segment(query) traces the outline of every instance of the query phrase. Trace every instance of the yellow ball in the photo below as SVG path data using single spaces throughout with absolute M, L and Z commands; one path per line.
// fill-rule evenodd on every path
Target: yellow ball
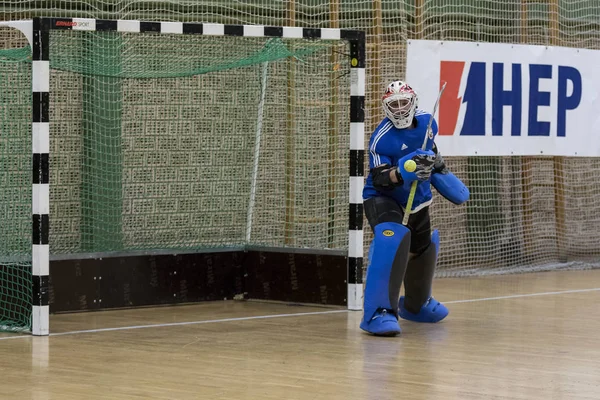
M 408 172 L 413 172 L 415 171 L 417 166 L 415 161 L 411 160 L 407 160 L 404 164 L 404 169 Z

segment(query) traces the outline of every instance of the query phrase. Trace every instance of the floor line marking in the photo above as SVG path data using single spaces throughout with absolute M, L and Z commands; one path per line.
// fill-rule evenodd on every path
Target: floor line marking
M 600 288 L 591 288 L 589 289 L 581 289 L 561 291 L 547 292 L 524 294 L 502 296 L 483 298 L 468 299 L 464 300 L 444 301 L 443 304 L 453 304 L 475 302 L 487 301 L 507 299 L 519 298 L 539 296 L 543 296 L 563 294 L 581 293 L 597 291 L 600 291 Z
M 193 325 L 253 320 L 292 317 L 346 313 L 351 311 L 344 309 L 342 310 L 335 310 L 311 312 L 266 315 L 206 320 L 156 324 L 141 325 L 83 330 L 72 331 L 57 333 L 50 333 L 50 336 L 61 336 L 88 333 L 95 333 L 117 331 L 152 328 Z M 539 296 L 544 296 L 591 292 L 600 291 L 600 288 L 591 288 L 587 289 L 581 289 L 561 291 L 546 292 L 522 294 L 460 300 L 444 301 L 443 304 L 455 304 L 488 301 L 519 298 Z M 15 336 L 0 337 L 0 341 L 5 340 L 24 338 L 33 338 L 32 334 Z

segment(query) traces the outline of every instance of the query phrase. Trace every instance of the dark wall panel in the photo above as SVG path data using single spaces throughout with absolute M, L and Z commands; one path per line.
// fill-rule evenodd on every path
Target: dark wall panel
M 248 297 L 252 299 L 261 299 L 287 301 L 291 302 L 342 305 L 346 305 L 347 287 L 346 283 L 347 271 L 347 257 L 337 256 L 268 252 L 249 252 L 247 267 L 248 276 L 247 283 Z
M 50 281 L 50 306 L 51 312 L 86 310 L 166 304 L 229 299 L 241 291 L 242 285 L 241 261 L 243 256 L 240 252 L 220 253 L 122 257 L 112 258 L 56 261 L 51 262 Z
M 50 267 L 50 294 L 49 299 L 51 312 L 79 311 L 220 300 L 237 298 L 273 300 L 277 301 L 339 305 L 346 304 L 346 285 L 347 257 L 254 251 L 214 253 L 136 256 L 72 260 L 52 261 Z

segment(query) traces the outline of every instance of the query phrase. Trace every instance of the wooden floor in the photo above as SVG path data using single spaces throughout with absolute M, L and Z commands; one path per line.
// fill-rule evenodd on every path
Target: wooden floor
M 467 399 L 600 399 L 600 270 L 589 271 L 554 272 L 473 279 L 448 279 L 435 281 L 434 294 L 450 308 L 450 316 L 442 323 L 431 325 L 402 322 L 403 335 L 395 338 L 372 337 L 358 329 L 361 313 L 332 308 L 306 307 L 252 302 L 221 302 L 197 305 L 50 316 L 52 336 L 43 338 L 11 334 L 0 334 L 0 399 L 312 399 L 396 399 L 400 400 Z

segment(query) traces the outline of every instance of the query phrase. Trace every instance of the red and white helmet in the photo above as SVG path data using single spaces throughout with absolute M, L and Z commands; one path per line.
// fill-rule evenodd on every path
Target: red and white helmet
M 387 87 L 382 99 L 383 108 L 386 115 L 392 122 L 396 128 L 401 129 L 409 127 L 411 124 L 418 106 L 418 96 L 414 90 L 405 82 L 398 80 L 390 83 Z

